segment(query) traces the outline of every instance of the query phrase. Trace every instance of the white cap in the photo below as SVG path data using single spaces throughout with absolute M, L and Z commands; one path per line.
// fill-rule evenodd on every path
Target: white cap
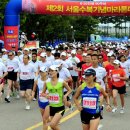
M 34 31 L 32 34 L 36 35 L 36 33 Z
M 76 50 L 72 50 L 71 53 L 72 54 L 76 54 Z
M 40 57 L 46 57 L 46 53 L 44 52 L 40 54 Z
M 112 53 L 111 52 L 107 54 L 108 57 L 112 56 Z
M 23 33 L 22 31 L 22 35 L 25 35 L 24 31 Z
M 54 53 L 57 51 L 53 50 L 51 52 L 52 54 L 56 54 Z
M 82 56 L 87 56 L 87 53 L 83 53 Z
M 113 63 L 118 65 L 119 63 L 120 65 L 120 61 L 118 60 L 114 60 L 114 62 Z
M 58 66 L 56 65 L 52 65 L 48 68 L 52 70 L 58 71 Z
M 29 51 L 29 49 L 28 48 L 24 48 L 24 51 Z
M 58 59 L 54 61 L 54 65 L 56 65 L 58 67 L 62 65 L 63 64 L 62 60 Z
M 63 53 L 62 51 L 61 56 L 67 56 L 67 55 L 64 51 Z
M 4 47 L 2 50 L 2 52 L 6 52 L 7 51 Z
M 47 72 L 48 71 L 46 67 L 44 66 L 40 68 L 40 71 L 45 72 Z
M 58 49 L 58 46 L 55 46 L 56 49 Z
M 22 53 L 21 49 L 20 51 L 19 49 L 18 52 Z
M 107 49 L 105 50 L 108 52 L 111 50 Z

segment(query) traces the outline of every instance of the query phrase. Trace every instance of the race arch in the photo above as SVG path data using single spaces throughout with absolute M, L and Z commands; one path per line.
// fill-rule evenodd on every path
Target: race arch
M 5 10 L 4 25 L 5 46 L 6 50 L 10 50 L 12 46 L 16 46 L 16 49 L 18 49 L 18 45 L 20 21 L 20 14 L 22 11 L 25 12 L 39 14 L 58 15 L 71 15 L 90 16 L 119 16 L 130 15 L 130 1 L 122 1 L 108 2 L 97 2 L 79 1 L 51 0 L 10 0 L 7 5 Z

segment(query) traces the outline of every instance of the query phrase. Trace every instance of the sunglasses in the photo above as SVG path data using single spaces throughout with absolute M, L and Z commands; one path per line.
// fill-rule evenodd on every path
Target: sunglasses
M 13 55 L 8 55 L 9 57 Z

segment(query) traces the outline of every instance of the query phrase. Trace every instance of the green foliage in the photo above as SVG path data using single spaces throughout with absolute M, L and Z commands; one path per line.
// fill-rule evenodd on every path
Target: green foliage
M 55 16 L 41 15 L 31 14 L 21 13 L 20 20 L 20 30 L 25 32 L 28 34 L 28 38 L 29 38 L 32 32 L 36 32 L 38 35 L 39 39 L 43 40 L 44 41 L 48 40 L 53 41 L 53 40 L 58 38 L 61 39 L 73 40 L 72 37 L 73 34 L 74 36 L 74 38 L 78 40 L 84 40 L 88 39 L 88 38 L 91 33 L 95 33 L 96 29 L 97 25 L 98 27 L 99 20 L 93 17 L 72 16 Z M 0 6 L 0 32 L 4 31 L 3 30 L 4 13 L 5 7 L 8 1 L 9 0 L 4 0 L 4 3 L 2 0 L 2 6 Z M 73 27 L 73 28 L 70 27 L 74 26 Z
M 99 20 L 93 17 L 69 16 L 50 16 L 30 14 L 22 14 L 21 19 L 22 19 L 21 26 L 21 30 L 26 32 L 28 34 L 35 32 L 39 34 L 39 38 L 43 40 L 44 41 L 48 40 L 53 41 L 53 40 L 58 38 L 61 39 L 65 39 L 72 40 L 72 33 L 74 33 L 76 41 L 77 40 L 84 40 L 88 39 L 88 38 L 91 33 L 95 33 L 96 29 L 97 25 L 98 27 Z M 26 17 L 26 19 L 23 20 L 23 17 Z M 70 27 L 73 26 L 73 28 Z
M 4 32 L 3 31 L 3 24 L 4 22 L 3 21 L 4 17 L 5 7 L 8 1 L 9 0 L 0 0 L 0 33 Z

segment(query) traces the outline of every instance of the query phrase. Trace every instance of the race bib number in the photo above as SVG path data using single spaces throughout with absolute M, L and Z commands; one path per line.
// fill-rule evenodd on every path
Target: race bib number
M 42 102 L 47 102 L 48 100 L 44 97 L 42 96 L 42 92 L 43 91 L 39 92 L 39 100 Z
M 8 69 L 6 70 L 10 71 L 8 72 L 13 71 L 14 68 L 12 67 L 8 67 Z
M 120 81 L 119 77 L 121 76 L 118 74 L 114 74 L 112 77 L 114 82 L 116 82 Z
M 28 75 L 30 73 L 26 72 L 22 72 L 22 75 Z
M 55 104 L 59 103 L 60 101 L 59 94 L 55 93 L 56 94 L 49 94 L 49 102 Z
M 83 100 L 83 107 L 85 108 L 92 109 L 96 109 L 96 103 L 97 99 L 96 98 L 84 97 Z

